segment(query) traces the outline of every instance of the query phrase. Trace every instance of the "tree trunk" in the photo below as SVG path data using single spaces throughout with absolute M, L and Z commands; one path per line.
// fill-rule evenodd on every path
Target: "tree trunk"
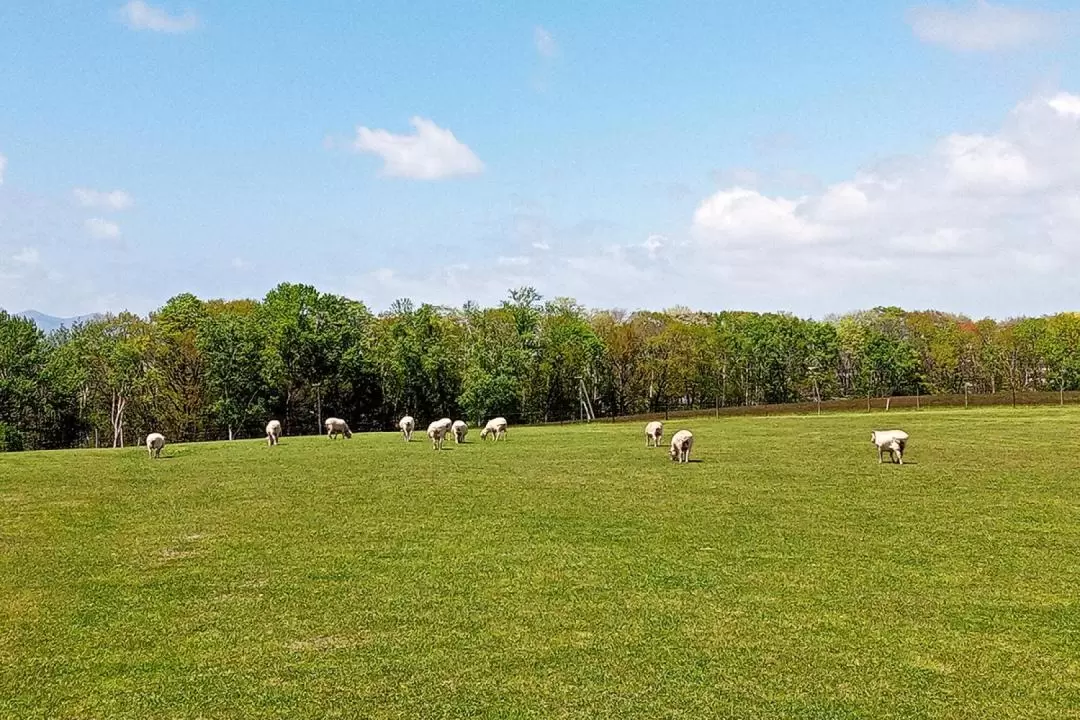
M 234 438 L 234 434 L 232 425 L 230 424 L 228 427 L 228 440 L 231 442 Z

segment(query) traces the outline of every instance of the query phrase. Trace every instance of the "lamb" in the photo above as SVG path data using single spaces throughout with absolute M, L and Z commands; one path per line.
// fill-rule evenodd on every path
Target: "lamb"
M 500 439 L 505 439 L 507 427 L 507 422 L 505 418 L 501 417 L 496 417 L 488 422 L 485 426 L 480 435 L 481 439 L 486 439 L 489 435 L 493 435 L 493 440 L 497 442 Z
M 429 425 L 427 433 L 432 442 L 433 450 L 441 450 L 448 428 L 440 421 L 433 422 Z
M 269 446 L 274 446 L 278 444 L 279 437 L 282 433 L 282 425 L 277 419 L 269 421 L 265 429 Z
M 659 421 L 652 421 L 647 424 L 645 428 L 646 442 L 646 447 L 659 447 L 659 443 L 662 437 L 663 431 L 663 423 Z
M 466 421 L 459 420 L 452 423 L 452 430 L 456 444 L 463 443 L 468 431 L 468 427 Z
M 326 419 L 324 423 L 327 433 L 327 437 L 332 440 L 336 436 L 340 436 L 349 439 L 352 434 L 346 422 L 341 419 L 332 417 Z
M 415 427 L 415 419 L 411 416 L 404 416 L 399 422 L 399 427 L 403 435 L 405 442 L 411 442 L 411 437 Z
M 879 464 L 883 462 L 883 454 L 886 449 L 890 454 L 890 462 L 897 462 L 902 465 L 903 463 L 902 456 L 909 437 L 907 433 L 901 430 L 880 430 L 871 432 L 871 442 L 877 446 L 879 454 Z
M 687 430 L 680 430 L 672 436 L 670 444 L 670 455 L 672 460 L 681 463 L 688 463 L 691 449 L 693 445 L 693 436 L 691 432 Z
M 146 441 L 146 445 L 150 458 L 160 458 L 161 452 L 165 445 L 165 439 L 163 435 L 157 432 L 148 434 Z

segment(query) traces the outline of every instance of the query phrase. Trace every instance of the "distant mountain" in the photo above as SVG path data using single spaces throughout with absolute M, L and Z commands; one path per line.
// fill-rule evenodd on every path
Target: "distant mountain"
M 51 316 L 32 309 L 16 313 L 15 315 L 29 320 L 35 323 L 38 328 L 47 334 L 52 332 L 62 327 L 70 327 L 74 324 L 94 320 L 103 316 L 99 313 L 94 313 L 75 317 L 65 318 Z

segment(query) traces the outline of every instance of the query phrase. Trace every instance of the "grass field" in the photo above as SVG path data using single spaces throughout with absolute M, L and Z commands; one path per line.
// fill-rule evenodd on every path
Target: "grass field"
M 646 450 L 639 425 L 512 429 L 505 444 L 471 443 L 435 454 L 425 440 L 406 446 L 397 435 L 369 434 L 334 443 L 322 438 L 284 438 L 276 449 L 254 441 L 167 447 L 162 461 L 149 461 L 143 449 L 0 455 L 0 718 L 513 718 L 517 717 L 1080 718 L 1080 412 L 1065 407 L 682 421 L 665 427 L 665 439 L 681 425 L 695 430 L 695 464 L 675 466 L 664 449 Z M 912 435 L 906 465 L 878 465 L 869 430 L 900 426 Z

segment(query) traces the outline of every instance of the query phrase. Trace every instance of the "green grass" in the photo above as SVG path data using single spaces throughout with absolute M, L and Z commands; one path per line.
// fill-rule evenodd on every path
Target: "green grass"
M 505 444 L 472 443 L 434 454 L 425 439 L 407 446 L 394 434 L 355 435 L 351 441 L 285 437 L 277 449 L 253 441 L 166 447 L 166 459 L 149 461 L 143 449 L 0 455 L 0 718 L 404 718 L 515 717 L 1080 718 L 1080 413 L 1067 407 L 684 421 L 667 424 L 665 437 L 684 425 L 695 431 L 694 464 L 675 466 L 663 450 L 646 450 L 639 424 L 557 428 L 512 428 Z M 909 465 L 879 465 L 868 431 L 896 425 L 910 432 Z

